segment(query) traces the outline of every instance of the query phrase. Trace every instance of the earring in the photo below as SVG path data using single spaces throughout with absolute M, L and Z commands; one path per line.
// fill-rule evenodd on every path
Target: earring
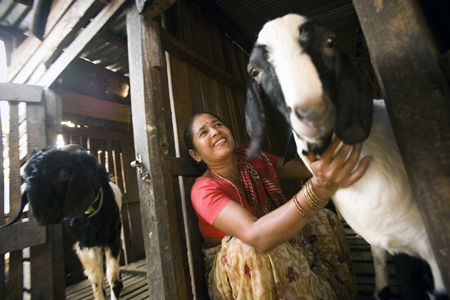
M 196 159 L 198 165 L 201 161 L 201 159 Z

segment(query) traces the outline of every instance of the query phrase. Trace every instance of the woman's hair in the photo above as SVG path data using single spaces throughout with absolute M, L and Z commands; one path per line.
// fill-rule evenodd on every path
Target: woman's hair
M 213 113 L 207 112 L 198 112 L 200 113 L 195 113 L 188 121 L 186 124 L 184 131 L 184 138 L 185 144 L 189 150 L 190 149 L 196 150 L 193 141 L 193 137 L 192 126 L 194 121 L 196 117 L 202 114 L 208 114 L 216 118 L 221 122 L 223 123 L 220 117 Z

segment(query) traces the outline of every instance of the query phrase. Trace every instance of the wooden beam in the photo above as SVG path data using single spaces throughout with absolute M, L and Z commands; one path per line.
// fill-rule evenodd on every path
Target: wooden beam
M 105 25 L 122 7 L 126 0 L 111 0 L 102 10 L 76 38 L 72 42 L 49 68 L 38 81 L 39 84 L 45 87 L 50 87 L 53 83 L 65 69 L 81 52 L 90 41 L 102 30 Z
M 31 33 L 39 39 L 42 40 L 45 32 L 45 29 L 50 10 L 52 2 L 52 0 L 34 0 L 32 8 Z
M 72 136 L 84 137 L 88 137 L 94 139 L 105 139 L 109 140 L 118 141 L 133 142 L 133 135 L 129 133 L 124 133 L 107 131 L 91 129 L 81 128 L 72 128 L 63 126 L 62 130 L 62 134 Z
M 134 3 L 127 9 L 127 28 L 131 92 L 131 99 L 135 148 L 136 155 L 140 155 L 142 162 L 142 172 L 148 173 L 150 180 L 144 181 L 139 173 L 138 186 L 139 190 L 143 232 L 147 263 L 147 273 L 149 285 L 149 299 L 193 299 L 187 260 L 186 244 L 181 242 L 181 235 L 185 233 L 180 228 L 177 217 L 177 205 L 174 193 L 173 177 L 168 167 L 170 163 L 169 158 L 168 137 L 173 130 L 170 126 L 171 115 L 167 87 L 167 75 L 164 52 L 161 46 L 160 25 L 154 21 L 149 21 L 139 14 Z
M 131 123 L 131 107 L 128 105 L 117 103 L 96 98 L 68 92 L 62 92 L 62 111 L 64 112 L 78 114 L 98 118 L 127 123 Z
M 139 13 L 139 14 L 143 15 L 149 20 L 150 20 L 158 16 L 173 5 L 176 1 L 177 0 L 135 0 L 137 9 Z
M 80 0 L 73 3 L 67 11 L 56 24 L 49 34 L 47 35 L 42 43 L 36 39 L 34 40 L 33 45 L 34 51 L 30 53 L 26 49 L 29 56 L 24 58 L 25 62 L 24 64 L 16 64 L 14 63 L 8 71 L 8 77 L 10 82 L 19 83 L 26 83 L 30 77 L 41 64 L 46 64 L 51 57 L 54 57 L 55 51 L 59 51 L 62 46 L 63 42 L 67 40 L 70 36 L 74 36 L 77 32 L 80 26 L 94 11 L 97 7 L 98 4 L 96 0 Z M 19 52 L 17 55 L 21 55 Z
M 40 226 L 34 220 L 26 222 L 16 223 L 4 228 L 0 229 L 0 240 L 3 241 L 0 245 L 0 254 L 5 254 L 5 253 L 14 251 L 21 250 L 27 247 L 40 245 L 46 243 L 47 239 L 46 231 L 46 227 Z
M 353 0 L 354 5 L 368 45 L 372 62 L 384 94 L 387 106 L 401 153 L 438 263 L 448 292 L 450 290 L 450 172 L 450 114 L 449 85 L 438 63 L 438 51 L 417 2 L 408 0 L 388 1 L 361 1 Z
M 125 50 L 127 50 L 127 41 L 116 35 L 112 32 L 109 30 L 105 30 L 100 33 L 100 37 L 113 44 Z
M 22 102 L 41 102 L 42 100 L 43 90 L 42 86 L 34 85 L 27 85 L 12 83 L 0 83 L 0 100 L 4 100 Z
M 32 35 L 28 37 L 21 43 L 18 46 L 11 55 L 11 65 L 8 69 L 8 77 L 10 81 L 14 78 L 23 66 L 38 48 L 42 43 L 39 39 Z M 51 10 L 47 20 L 46 30 L 45 35 L 47 35 L 54 27 L 59 20 L 64 14 L 70 6 L 74 0 L 53 0 L 54 4 Z M 20 35 L 24 35 L 20 31 Z

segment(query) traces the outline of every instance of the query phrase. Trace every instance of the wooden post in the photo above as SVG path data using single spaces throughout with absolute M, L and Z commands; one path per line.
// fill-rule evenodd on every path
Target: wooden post
M 140 155 L 142 163 L 138 172 L 138 181 L 142 221 L 147 263 L 147 273 L 149 285 L 149 299 L 192 299 L 192 291 L 190 283 L 185 247 L 182 242 L 180 226 L 177 222 L 177 211 L 174 192 L 173 177 L 170 171 L 170 163 L 168 135 L 172 132 L 170 119 L 171 115 L 167 90 L 167 72 L 161 44 L 160 29 L 159 24 L 155 21 L 149 21 L 139 14 L 136 5 L 132 4 L 127 10 L 127 31 L 130 78 L 132 115 L 135 146 L 136 155 Z
M 30 248 L 31 276 L 31 297 L 38 299 L 64 299 L 65 295 L 65 284 L 64 261 L 62 236 L 62 224 L 47 226 L 47 243 Z M 42 103 L 26 103 L 26 110 L 27 131 L 28 139 L 28 153 L 31 153 L 34 148 L 41 149 L 42 147 L 55 140 L 54 137 L 47 136 L 47 132 L 55 134 L 52 130 L 47 131 L 47 121 L 50 125 L 55 126 L 54 122 L 58 119 L 61 113 L 60 106 L 56 105 L 57 99 L 58 96 L 47 90 L 46 95 L 51 97 L 48 102 L 49 106 L 47 111 L 45 108 L 45 98 Z M 42 274 L 46 274 L 47 278 L 43 281 Z M 47 116 L 54 116 L 53 120 L 48 119 Z M 54 107 L 55 111 L 49 109 Z
M 417 2 L 409 0 L 387 1 L 361 1 L 353 0 L 354 5 L 367 42 L 372 62 L 384 95 L 402 156 L 438 262 L 447 290 L 450 291 L 450 200 L 450 107 L 448 82 L 438 62 L 438 51 L 427 24 Z

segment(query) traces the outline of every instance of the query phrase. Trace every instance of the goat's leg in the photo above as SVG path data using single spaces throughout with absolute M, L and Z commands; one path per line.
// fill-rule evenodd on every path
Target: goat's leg
M 85 247 L 81 250 L 78 242 L 74 245 L 74 249 L 80 261 L 84 268 L 84 273 L 90 281 L 92 287 L 95 300 L 105 300 L 106 295 L 103 286 L 104 282 L 103 261 L 103 257 L 102 250 L 98 247 L 93 247 L 89 248 Z
M 405 300 L 421 300 L 430 299 L 428 296 L 428 292 L 432 290 L 433 281 L 431 271 L 427 263 L 420 258 L 411 256 L 404 253 L 399 253 L 392 256 L 395 268 L 397 285 L 401 298 Z
M 374 299 L 380 300 L 389 299 L 390 293 L 389 281 L 387 269 L 386 265 L 387 259 L 387 255 L 388 255 L 387 251 L 379 247 L 371 245 L 371 250 L 373 258 L 374 263 L 375 279 L 375 290 Z
M 434 299 L 438 300 L 445 299 L 449 299 L 448 295 L 446 291 L 442 276 L 439 269 L 437 262 L 433 254 L 432 253 L 432 257 L 427 259 L 427 261 L 431 269 L 432 275 L 433 275 L 434 291 Z
M 120 251 L 115 251 L 110 248 L 105 248 L 106 264 L 106 269 L 107 277 L 109 284 L 111 288 L 111 299 L 113 300 L 120 299 L 120 293 L 123 287 L 122 280 L 121 282 L 119 270 Z

